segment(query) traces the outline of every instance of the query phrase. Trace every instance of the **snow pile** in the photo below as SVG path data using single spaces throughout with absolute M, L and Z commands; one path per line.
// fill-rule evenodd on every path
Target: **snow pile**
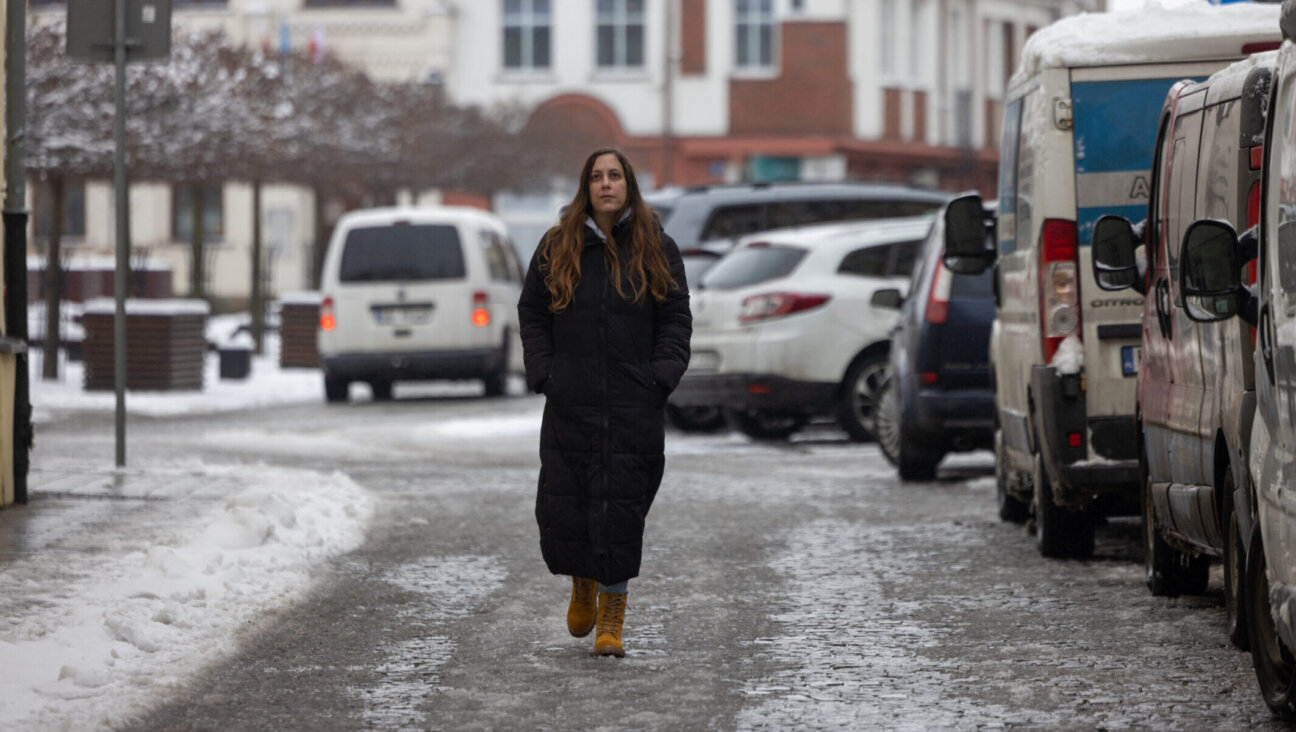
M 203 666 L 233 650 L 239 630 L 270 611 L 301 598 L 313 571 L 329 558 L 359 546 L 375 505 L 370 495 L 346 476 L 260 465 L 223 467 L 198 464 L 175 469 L 174 481 L 142 480 L 138 493 L 165 499 L 184 495 L 191 484 L 234 486 L 225 500 L 149 501 L 146 508 L 165 514 L 128 535 L 104 534 L 87 538 L 80 531 L 60 543 L 91 542 L 77 551 L 44 550 L 0 566 L 0 598 L 8 598 L 0 631 L 0 729 L 81 729 L 124 725 Z M 175 485 L 173 496 L 158 495 L 158 483 Z M 103 490 L 124 493 L 111 483 Z M 133 475 L 124 470 L 127 487 Z
M 1102 66 L 1126 63 L 1238 57 L 1246 43 L 1281 41 L 1278 3 L 1236 3 L 1218 6 L 1200 0 L 1181 4 L 1164 0 L 1151 0 L 1141 8 L 1127 12 L 1089 13 L 1064 18 L 1031 35 L 1023 49 L 1021 65 L 1010 83 L 1016 84 L 1046 68 L 1074 66 Z
M 204 368 L 204 389 L 195 391 L 151 392 L 127 391 L 126 408 L 129 414 L 160 416 L 219 412 L 324 400 L 322 378 L 318 369 L 280 370 L 274 360 L 276 356 L 253 356 L 251 366 L 254 378 L 247 380 L 221 380 L 219 374 L 219 355 L 208 352 Z M 85 367 L 79 362 L 65 362 L 58 382 L 40 379 L 40 354 L 33 355 L 30 386 L 34 423 L 49 422 L 56 413 L 68 411 L 114 411 L 116 395 L 111 391 L 86 392 L 83 388 Z
M 1083 346 L 1078 337 L 1072 335 L 1065 338 L 1059 345 L 1050 364 L 1056 368 L 1062 374 L 1078 374 L 1084 366 L 1084 357 Z

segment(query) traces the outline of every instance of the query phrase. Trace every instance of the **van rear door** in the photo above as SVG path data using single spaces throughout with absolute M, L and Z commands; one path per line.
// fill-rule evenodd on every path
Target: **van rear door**
M 392 352 L 463 347 L 469 322 L 471 298 L 466 281 L 467 264 L 457 226 L 447 223 L 399 223 L 389 225 L 359 226 L 347 232 L 340 258 L 335 306 L 339 332 L 346 332 L 342 349 L 347 352 Z
M 1123 457 L 1133 443 L 1132 424 L 1123 419 L 1104 423 L 1102 417 L 1130 417 L 1134 412 L 1136 378 L 1141 355 L 1142 297 L 1128 290 L 1113 293 L 1100 290 L 1093 278 L 1090 247 L 1094 225 L 1101 214 L 1119 214 L 1137 223 L 1148 215 L 1152 161 L 1162 103 L 1171 85 L 1184 78 L 1203 78 L 1225 65 L 1223 61 L 1173 65 L 1085 68 L 1072 70 L 1070 108 L 1075 160 L 1076 219 L 1079 258 L 1081 315 L 1087 387 L 1087 408 L 1091 422 L 1091 447 L 1100 455 Z M 1103 448 L 1118 446 L 1126 448 L 1110 451 Z

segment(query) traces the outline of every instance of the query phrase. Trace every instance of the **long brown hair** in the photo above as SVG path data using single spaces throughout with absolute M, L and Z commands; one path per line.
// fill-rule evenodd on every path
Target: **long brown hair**
M 657 216 L 643 199 L 631 164 L 622 152 L 613 148 L 601 148 L 591 153 L 583 166 L 576 194 L 561 214 L 559 224 L 548 231 L 541 242 L 540 266 L 550 298 L 552 312 L 560 312 L 570 305 L 581 276 L 580 261 L 587 218 L 594 213 L 588 191 L 593 167 L 600 155 L 612 154 L 616 156 L 623 170 L 627 187 L 626 207 L 618 214 L 618 218 L 630 210 L 628 240 L 618 243 L 609 233 L 605 249 L 610 280 L 621 298 L 640 302 L 648 292 L 658 302 L 663 301 L 670 290 L 679 286 L 671 274 L 661 242 L 661 229 Z M 630 284 L 632 297 L 628 297 L 623 281 L 623 271 Z M 623 269 L 621 262 L 623 253 L 627 258 Z

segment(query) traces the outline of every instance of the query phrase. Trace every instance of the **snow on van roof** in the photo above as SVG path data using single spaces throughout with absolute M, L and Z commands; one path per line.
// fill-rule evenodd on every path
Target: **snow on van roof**
M 1280 6 L 1276 3 L 1234 3 L 1216 6 L 1202 0 L 1188 4 L 1173 4 L 1165 0 L 1150 0 L 1144 7 L 1131 11 L 1081 14 L 1061 19 L 1033 34 L 1023 48 L 1021 64 L 1012 80 L 1013 85 L 1047 68 L 1097 66 L 1226 58 L 1241 56 L 1243 46 L 1249 43 L 1280 42 L 1279 16 Z
M 354 210 L 345 214 L 341 219 L 348 224 L 383 224 L 402 220 L 423 222 L 428 221 L 450 221 L 468 219 L 499 221 L 498 217 L 491 212 L 468 206 L 394 206 Z

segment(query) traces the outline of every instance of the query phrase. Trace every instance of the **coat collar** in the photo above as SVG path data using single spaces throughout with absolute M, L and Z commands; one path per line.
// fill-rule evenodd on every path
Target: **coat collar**
M 598 242 L 606 243 L 606 237 L 595 221 L 592 216 L 587 216 L 586 222 L 586 229 L 593 232 L 596 237 Z M 614 232 L 630 219 L 633 211 L 634 210 L 628 207 L 613 227 Z M 586 247 L 594 244 L 595 240 L 587 236 L 585 241 Z

